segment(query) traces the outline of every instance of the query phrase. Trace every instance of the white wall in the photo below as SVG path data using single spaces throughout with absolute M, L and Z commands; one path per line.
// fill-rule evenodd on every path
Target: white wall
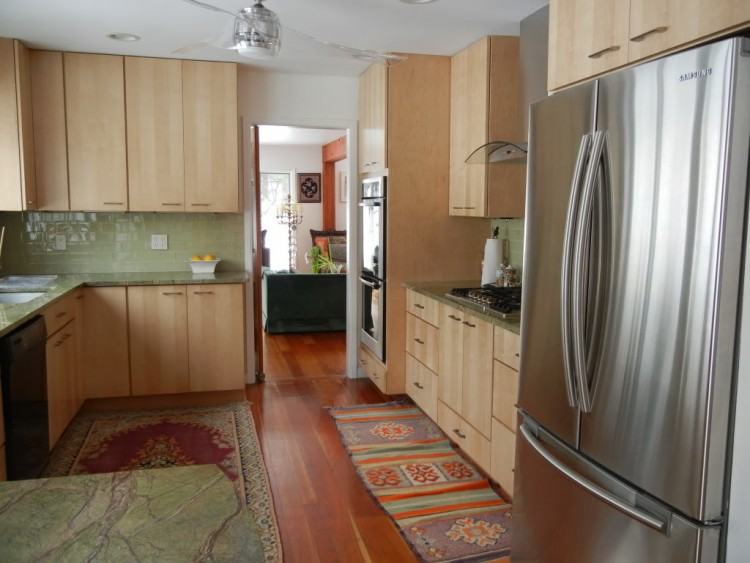
M 238 109 L 242 119 L 245 150 L 243 156 L 246 203 L 246 240 L 252 242 L 252 227 L 255 206 L 252 182 L 252 148 L 248 138 L 253 125 L 276 125 L 324 127 L 347 130 L 349 161 L 349 178 L 356 178 L 358 99 L 358 77 L 297 75 L 260 71 L 241 65 L 238 72 Z M 347 373 L 349 377 L 357 377 L 357 349 L 359 340 L 358 319 L 358 281 L 356 268 L 350 268 L 347 278 Z M 350 196 L 347 205 L 349 210 L 347 228 L 349 235 L 348 264 L 359 264 L 358 241 L 356 235 L 358 228 L 357 201 L 350 181 Z M 247 329 L 249 348 L 254 339 L 252 319 L 249 315 Z M 252 254 L 247 252 L 247 270 L 252 273 Z M 256 360 L 248 349 L 248 364 L 253 365 Z M 248 308 L 259 306 L 248 299 Z M 253 246 L 246 244 L 247 250 Z
M 346 230 L 347 222 L 347 202 L 342 202 L 341 191 L 345 186 L 341 186 L 342 172 L 348 177 L 348 172 L 349 160 L 347 159 L 335 162 L 336 190 L 335 188 L 336 204 L 336 217 L 335 226 L 336 230 Z

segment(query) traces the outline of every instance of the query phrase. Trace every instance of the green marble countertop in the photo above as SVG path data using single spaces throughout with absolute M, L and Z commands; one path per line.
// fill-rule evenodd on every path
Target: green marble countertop
M 66 562 L 95 561 L 118 562 L 234 561 L 263 562 L 263 548 L 249 513 L 230 482 L 219 468 L 213 465 L 204 465 L 0 483 L 0 560 L 6 563 L 34 561 Z
M 103 287 L 126 286 L 164 285 L 217 284 L 234 284 L 248 282 L 248 274 L 243 271 L 239 272 L 218 272 L 214 274 L 193 274 L 189 272 L 153 272 L 133 273 L 71 274 L 58 275 L 54 283 L 42 289 L 31 287 L 25 287 L 21 284 L 15 285 L 12 290 L 0 289 L 0 293 L 21 292 L 45 292 L 43 295 L 25 303 L 17 304 L 0 304 L 0 338 L 40 313 L 42 309 L 65 296 L 70 292 L 80 287 Z
M 480 287 L 480 282 L 477 280 L 459 280 L 461 281 L 441 282 L 404 282 L 404 287 L 451 306 L 462 311 L 467 312 L 492 323 L 513 333 L 520 334 L 520 319 L 504 319 L 499 317 L 492 313 L 486 312 L 482 310 L 481 306 L 472 306 L 468 304 L 460 303 L 445 296 L 452 288 L 463 287 Z

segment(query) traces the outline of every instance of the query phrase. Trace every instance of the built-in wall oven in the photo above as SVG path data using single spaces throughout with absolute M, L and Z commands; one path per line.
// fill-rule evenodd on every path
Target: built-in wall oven
M 378 358 L 385 362 L 385 341 L 386 325 L 385 306 L 386 284 L 386 176 L 363 179 L 360 205 L 361 247 L 362 264 L 360 276 L 362 307 L 360 339 Z

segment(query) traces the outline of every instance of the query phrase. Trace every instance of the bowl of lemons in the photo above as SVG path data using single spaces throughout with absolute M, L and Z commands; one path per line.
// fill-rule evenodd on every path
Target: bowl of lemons
M 200 255 L 195 254 L 191 259 L 189 263 L 193 273 L 196 274 L 214 274 L 217 265 L 221 260 L 212 254 Z

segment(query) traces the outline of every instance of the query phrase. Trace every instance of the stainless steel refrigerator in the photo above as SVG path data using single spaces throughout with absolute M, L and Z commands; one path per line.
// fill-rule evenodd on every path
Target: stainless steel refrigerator
M 750 103 L 750 39 L 734 38 L 657 60 L 558 93 L 531 106 L 521 339 L 520 414 L 515 475 L 513 563 L 676 563 L 750 560 L 750 542 L 748 478 L 750 471 L 748 430 L 750 403 L 748 347 L 740 344 L 750 330 L 749 314 L 742 316 L 743 294 L 750 303 L 750 275 L 745 275 Z

